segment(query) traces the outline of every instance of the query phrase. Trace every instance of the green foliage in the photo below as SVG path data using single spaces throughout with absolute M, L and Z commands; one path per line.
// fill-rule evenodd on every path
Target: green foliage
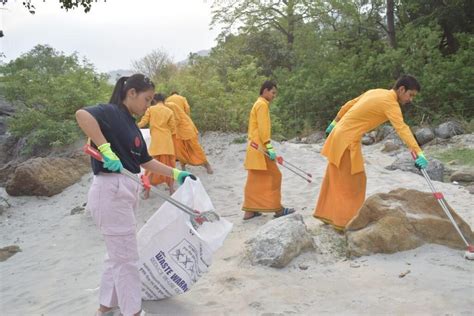
M 78 138 L 80 134 L 74 116 L 75 112 L 82 107 L 100 102 L 106 102 L 111 92 L 111 88 L 107 83 L 106 75 L 97 73 L 87 61 L 80 61 L 76 54 L 67 56 L 48 46 L 38 45 L 29 52 L 14 60 L 0 67 L 2 89 L 5 98 L 14 104 L 17 110 L 14 116 L 9 121 L 9 129 L 16 137 L 27 137 L 27 150 L 31 150 L 35 147 L 49 147 L 59 145 L 69 144 Z
M 449 149 L 449 150 L 432 153 L 433 156 L 438 159 L 445 163 L 447 163 L 451 161 L 456 160 L 458 164 L 472 166 L 474 166 L 474 151 L 473 149 L 465 148 L 460 149 L 456 148 L 457 149 Z

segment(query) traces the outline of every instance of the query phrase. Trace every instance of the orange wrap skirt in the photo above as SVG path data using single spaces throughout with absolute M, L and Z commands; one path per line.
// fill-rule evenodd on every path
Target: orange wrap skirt
M 267 170 L 249 170 L 244 192 L 244 201 L 242 209 L 243 211 L 256 212 L 277 212 L 282 209 L 281 198 L 281 191 L 282 175 L 275 161 L 271 161 L 268 157 L 265 157 L 267 166 Z
M 348 222 L 357 215 L 358 211 L 365 201 L 366 185 L 366 178 L 365 171 L 351 175 L 351 161 L 349 148 L 345 150 L 338 169 L 333 163 L 328 163 L 324 178 L 322 182 L 318 200 L 314 212 L 313 216 L 328 224 L 332 225 L 335 229 L 344 230 Z
M 207 158 L 203 149 L 199 143 L 197 135 L 196 137 L 186 140 L 175 138 L 174 139 L 176 157 L 180 162 L 182 164 L 187 164 L 197 166 L 207 163 Z
M 147 170 L 145 173 L 149 178 L 151 184 L 153 185 L 157 185 L 162 183 L 166 183 L 169 186 L 173 186 L 174 180 L 172 177 L 170 177 L 154 173 Z M 174 155 L 156 155 L 158 156 L 153 156 L 154 159 L 170 167 L 175 168 L 176 166 L 176 159 Z

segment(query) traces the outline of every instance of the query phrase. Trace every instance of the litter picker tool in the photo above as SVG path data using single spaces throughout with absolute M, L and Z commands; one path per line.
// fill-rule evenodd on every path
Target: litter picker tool
M 191 223 L 196 230 L 205 222 L 211 222 L 218 221 L 220 218 L 218 214 L 213 211 L 202 212 L 195 210 L 162 192 L 150 185 L 150 183 L 147 176 L 142 175 L 142 182 L 137 176 L 137 175 L 124 168 L 119 172 L 136 182 L 144 186 L 146 190 L 150 190 L 158 195 L 158 196 L 187 214 L 190 216 Z M 103 158 L 101 154 L 94 148 L 87 144 L 83 148 L 84 152 L 95 159 L 99 161 L 103 162 Z
M 437 191 L 426 170 L 421 168 L 418 168 L 424 177 L 428 184 L 434 196 L 449 219 L 465 244 L 467 248 L 464 254 L 464 258 L 471 260 L 474 260 L 474 245 L 470 245 L 462 233 L 459 227 L 452 216 L 452 215 L 447 206 L 445 201 L 444 196 L 441 192 Z M 417 159 L 417 155 L 414 151 L 410 153 L 415 161 Z
M 306 173 L 304 175 L 300 173 L 296 170 L 292 168 L 289 166 L 287 166 L 291 164 L 286 165 L 287 162 L 280 156 L 279 155 L 276 159 L 277 163 L 281 165 L 296 175 L 302 178 L 309 183 L 312 183 L 312 179 L 308 178 L 308 176 L 312 176 L 310 174 Z M 268 152 L 260 148 L 260 146 L 256 143 L 252 141 L 250 141 L 250 146 L 264 154 L 266 156 L 270 158 Z M 296 169 L 300 170 L 299 168 Z

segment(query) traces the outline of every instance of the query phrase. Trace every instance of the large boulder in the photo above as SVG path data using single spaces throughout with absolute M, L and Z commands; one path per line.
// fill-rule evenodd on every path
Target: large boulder
M 377 128 L 376 132 L 375 141 L 378 142 L 382 141 L 383 140 L 389 136 L 389 135 L 396 134 L 396 133 L 393 127 L 389 125 L 384 125 L 378 128 Z
M 464 130 L 462 126 L 459 122 L 454 121 L 450 121 L 441 124 L 436 128 L 435 128 L 434 132 L 437 137 L 445 139 L 450 138 L 456 135 L 464 134 Z
M 64 158 L 39 158 L 30 159 L 16 166 L 13 176 L 9 179 L 6 185 L 6 190 L 9 195 L 14 196 L 20 196 L 24 195 L 35 196 L 52 196 L 61 192 L 66 188 L 76 182 L 86 173 L 91 169 L 84 159 Z
M 421 128 L 417 130 L 414 134 L 415 137 L 419 145 L 421 146 L 431 141 L 435 138 L 435 135 L 432 129 L 427 127 L 425 128 Z
M 461 170 L 456 171 L 450 176 L 450 180 L 452 181 L 463 182 L 474 182 L 474 170 L 472 169 L 463 169 Z
M 398 189 L 385 193 L 380 193 L 369 197 L 359 211 L 356 217 L 349 222 L 346 228 L 346 235 L 348 243 L 348 251 L 350 255 L 359 256 L 377 253 L 392 253 L 416 248 L 425 243 L 434 243 L 458 249 L 464 249 L 465 245 L 452 224 L 443 211 L 438 202 L 431 193 L 420 192 L 416 190 Z M 474 240 L 474 235 L 469 225 L 447 204 L 449 210 L 468 242 Z
M 270 221 L 263 226 L 259 228 L 252 238 L 246 241 L 246 254 L 252 264 L 257 264 L 279 268 L 285 267 L 292 259 L 300 254 L 303 250 L 314 247 L 312 238 L 300 214 L 292 214 Z
M 413 159 L 409 153 L 403 152 L 397 156 L 397 159 L 390 165 L 384 168 L 390 170 L 394 170 L 398 169 L 403 171 L 407 171 L 422 175 L 420 171 L 415 167 Z M 444 165 L 439 160 L 432 158 L 429 159 L 429 164 L 426 170 L 431 179 L 438 181 L 443 181 L 444 173 Z

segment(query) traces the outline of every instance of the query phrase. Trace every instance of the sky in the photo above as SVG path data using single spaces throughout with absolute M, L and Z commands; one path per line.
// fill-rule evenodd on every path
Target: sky
M 59 0 L 31 0 L 36 7 L 36 12 L 33 16 L 22 4 L 22 0 L 9 0 L 5 6 L 0 5 L 0 28 L 4 33 L 4 37 L 0 38 L 0 52 L 4 53 L 6 62 L 16 58 L 32 49 L 36 44 L 47 44 L 68 55 L 76 51 L 95 65 L 97 71 L 106 72 L 119 69 L 130 69 L 132 61 L 140 59 L 155 49 L 165 50 L 176 62 L 186 59 L 190 52 L 195 52 L 215 46 L 215 39 L 219 33 L 218 29 L 210 30 L 211 14 L 211 0 L 110 0 L 93 2 L 91 11 L 85 14 L 82 8 L 66 11 L 60 8 Z

